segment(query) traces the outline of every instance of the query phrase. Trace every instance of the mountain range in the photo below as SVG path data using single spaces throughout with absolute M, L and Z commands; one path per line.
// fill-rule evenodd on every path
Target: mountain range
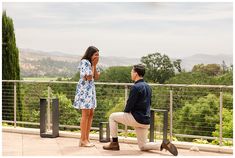
M 44 76 L 57 77 L 72 77 L 77 71 L 77 67 L 80 60 L 82 56 L 80 55 L 69 54 L 57 51 L 51 52 L 29 49 L 19 49 L 19 51 L 21 74 L 22 77 L 40 77 Z M 199 54 L 195 54 L 195 55 L 187 57 L 182 58 L 181 68 L 190 71 L 194 65 L 199 64 L 221 64 L 224 60 L 227 66 L 233 64 L 233 55 L 221 54 L 215 55 Z M 140 63 L 140 58 L 117 57 L 111 56 L 108 57 L 100 56 L 99 67 L 102 69 L 112 66 L 129 66 Z M 177 59 L 171 58 L 172 61 Z

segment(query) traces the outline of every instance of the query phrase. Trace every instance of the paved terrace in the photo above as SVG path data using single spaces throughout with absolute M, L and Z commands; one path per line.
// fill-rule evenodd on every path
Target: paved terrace
M 95 147 L 87 148 L 78 146 L 79 139 L 77 138 L 66 137 L 48 138 L 41 138 L 38 134 L 32 133 L 30 134 L 26 132 L 24 133 L 17 132 L 19 133 L 12 132 L 3 128 L 2 136 L 3 140 L 3 148 L 2 146 L 3 156 L 87 156 L 145 156 L 173 156 L 169 152 L 164 150 L 162 151 L 153 150 L 151 151 L 140 151 L 136 143 L 120 143 L 120 151 L 106 151 L 101 147 L 106 143 L 101 143 L 97 140 L 91 140 L 95 145 Z M 228 153 L 216 152 L 196 151 L 192 151 L 188 149 L 182 149 L 178 147 L 179 156 L 231 156 L 234 154 Z

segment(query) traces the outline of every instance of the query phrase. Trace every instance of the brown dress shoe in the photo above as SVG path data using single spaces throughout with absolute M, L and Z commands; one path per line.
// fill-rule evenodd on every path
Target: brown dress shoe
M 107 145 L 103 146 L 103 149 L 106 150 L 120 150 L 119 145 L 119 143 L 117 142 L 112 142 Z
M 160 150 L 161 152 L 163 149 L 163 148 L 167 150 L 172 154 L 175 156 L 179 155 L 178 154 L 178 151 L 175 145 L 170 142 L 169 140 L 164 140 L 166 141 L 163 141 L 161 145 Z

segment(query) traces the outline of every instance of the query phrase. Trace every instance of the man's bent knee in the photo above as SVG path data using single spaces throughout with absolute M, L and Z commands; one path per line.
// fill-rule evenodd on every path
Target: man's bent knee
M 114 120 L 116 119 L 114 118 L 121 116 L 119 115 L 123 113 L 120 112 L 116 112 L 112 113 L 109 117 L 109 119 Z
M 115 116 L 115 113 L 112 113 L 111 115 L 110 113 L 109 120 L 113 120 Z

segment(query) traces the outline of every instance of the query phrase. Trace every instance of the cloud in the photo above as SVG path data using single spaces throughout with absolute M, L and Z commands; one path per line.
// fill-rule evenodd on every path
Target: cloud
M 104 55 L 112 55 L 112 53 L 122 56 L 143 56 L 146 52 L 150 53 L 159 50 L 171 55 L 185 56 L 184 54 L 200 53 L 204 51 L 209 54 L 218 53 L 232 53 L 232 46 L 233 14 L 232 3 L 3 3 L 3 8 L 7 10 L 7 14 L 13 18 L 15 26 L 17 43 L 19 47 L 53 51 L 56 50 L 72 53 L 83 52 L 88 45 L 96 45 L 103 50 Z

